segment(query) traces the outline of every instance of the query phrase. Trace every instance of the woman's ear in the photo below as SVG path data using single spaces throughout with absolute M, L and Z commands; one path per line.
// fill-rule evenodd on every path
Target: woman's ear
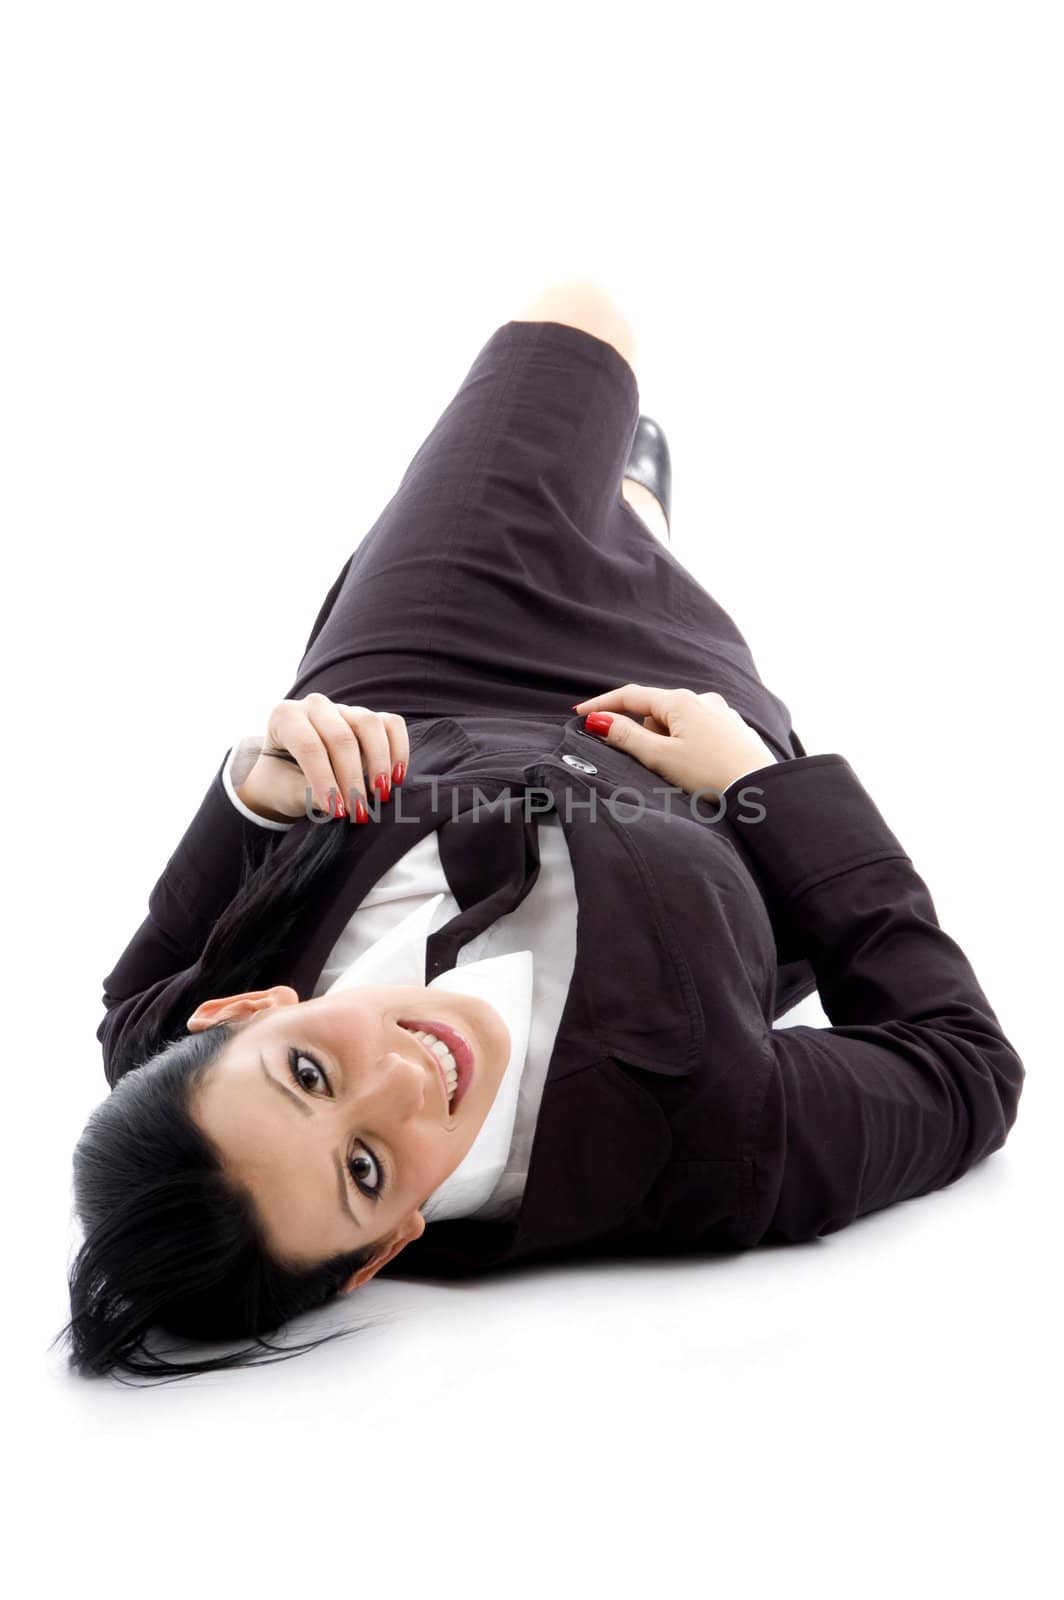
M 427 1225 L 421 1211 L 414 1211 L 402 1226 L 366 1265 L 356 1271 L 339 1289 L 339 1293 L 346 1294 L 368 1282 L 384 1265 L 395 1257 L 405 1245 L 421 1235 Z
M 189 1032 L 201 1031 L 224 1021 L 241 1021 L 254 1015 L 259 1011 L 282 1005 L 300 1004 L 298 993 L 289 985 L 277 985 L 267 990 L 251 991 L 239 995 L 216 998 L 203 1002 L 187 1020 L 185 1029 Z

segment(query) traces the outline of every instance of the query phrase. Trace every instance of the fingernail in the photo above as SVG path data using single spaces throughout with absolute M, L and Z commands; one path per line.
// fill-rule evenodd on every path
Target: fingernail
M 348 815 L 347 809 L 341 795 L 337 792 L 335 806 L 333 813 L 334 818 L 342 818 Z
M 406 766 L 404 762 L 400 761 L 395 764 L 392 775 L 394 784 L 398 786 L 402 784 L 406 771 Z
M 381 796 L 382 802 L 387 802 L 390 797 L 390 782 L 387 773 L 380 773 L 374 780 L 374 787 L 377 788 Z
M 361 823 L 365 823 L 369 821 L 369 812 L 360 798 L 355 803 L 355 814 L 356 822 Z
M 613 719 L 611 714 L 599 712 L 588 713 L 585 719 L 585 731 L 594 735 L 601 736 L 608 735 Z

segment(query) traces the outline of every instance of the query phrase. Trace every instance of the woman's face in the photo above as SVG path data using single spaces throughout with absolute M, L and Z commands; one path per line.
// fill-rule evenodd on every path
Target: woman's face
M 293 1267 L 316 1265 L 331 1256 L 377 1244 L 378 1254 L 343 1285 L 343 1293 L 362 1284 L 426 1227 L 419 1209 L 462 1161 L 488 1115 L 510 1057 L 510 1034 L 498 1010 L 480 998 L 419 987 L 350 987 L 302 1003 L 291 986 L 206 1001 L 187 1021 L 190 1033 L 227 1020 L 239 1030 L 207 1073 L 191 1106 L 196 1123 L 222 1153 L 228 1170 L 253 1196 L 271 1248 L 278 1259 Z M 472 1049 L 475 1073 L 452 1116 L 439 1070 L 410 1025 L 432 1032 L 433 1019 L 456 1028 Z

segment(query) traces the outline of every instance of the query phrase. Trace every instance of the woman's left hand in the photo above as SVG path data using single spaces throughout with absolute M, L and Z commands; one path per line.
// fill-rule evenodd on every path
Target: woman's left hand
M 686 687 L 660 688 L 630 683 L 580 702 L 572 708 L 586 715 L 585 731 L 598 736 L 631 755 L 650 770 L 690 794 L 705 788 L 720 793 L 739 777 L 776 762 L 776 757 L 761 737 L 716 690 L 699 694 Z M 594 719 L 594 712 L 607 713 L 598 723 Z
M 273 707 L 261 753 L 236 793 L 249 808 L 270 821 L 290 821 L 307 814 L 308 786 L 315 809 L 336 816 L 350 815 L 353 820 L 367 820 L 365 773 L 383 801 L 402 782 L 409 760 L 409 741 L 403 716 L 333 702 L 323 694 L 313 692 L 301 700 L 285 700 Z

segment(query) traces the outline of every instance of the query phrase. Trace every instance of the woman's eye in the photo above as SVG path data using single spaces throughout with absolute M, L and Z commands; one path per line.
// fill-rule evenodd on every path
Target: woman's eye
M 359 1190 L 369 1198 L 378 1199 L 387 1186 L 388 1174 L 384 1165 L 367 1146 L 363 1145 L 348 1158 L 348 1166 L 351 1176 Z M 323 1084 L 325 1093 L 332 1093 L 325 1071 L 313 1056 L 292 1047 L 288 1053 L 289 1070 L 291 1075 L 300 1088 L 309 1093 L 320 1093 Z M 365 1179 L 367 1166 L 372 1176 L 369 1182 Z
M 367 1147 L 362 1147 L 349 1158 L 349 1169 L 354 1180 L 361 1192 L 374 1199 L 378 1197 L 384 1186 L 384 1174 L 380 1164 Z M 374 1176 L 373 1181 L 368 1184 L 365 1180 L 365 1169 L 367 1164 Z
M 312 1093 L 322 1086 L 328 1091 L 329 1086 L 323 1070 L 314 1058 L 293 1048 L 289 1052 L 289 1066 L 291 1075 L 300 1087 Z

